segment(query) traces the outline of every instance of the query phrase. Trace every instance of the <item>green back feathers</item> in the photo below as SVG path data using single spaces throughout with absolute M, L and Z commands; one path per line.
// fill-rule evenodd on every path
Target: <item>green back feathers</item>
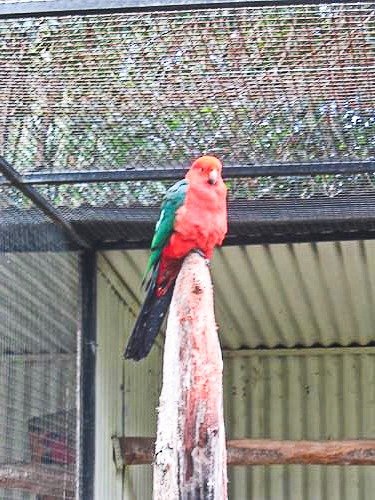
M 159 261 L 162 250 L 167 243 L 170 236 L 173 231 L 176 212 L 179 207 L 183 205 L 187 191 L 188 183 L 184 178 L 183 180 L 179 181 L 169 188 L 164 197 L 161 207 L 159 218 L 155 227 L 155 231 L 151 245 L 151 254 L 149 258 L 145 274 L 145 279 L 151 270 Z

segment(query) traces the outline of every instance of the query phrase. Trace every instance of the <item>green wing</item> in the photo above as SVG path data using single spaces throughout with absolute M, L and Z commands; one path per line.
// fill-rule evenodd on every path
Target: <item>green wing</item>
M 188 182 L 184 179 L 174 184 L 165 194 L 161 207 L 159 218 L 156 224 L 153 239 L 151 245 L 151 254 L 149 258 L 145 274 L 145 278 L 159 260 L 161 253 L 169 238 L 173 230 L 176 212 L 179 207 L 183 205 L 187 190 Z

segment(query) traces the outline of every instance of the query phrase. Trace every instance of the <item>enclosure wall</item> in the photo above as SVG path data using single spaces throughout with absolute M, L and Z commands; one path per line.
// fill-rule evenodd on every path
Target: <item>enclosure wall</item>
M 367 345 L 372 339 L 373 290 L 374 282 L 373 262 L 374 244 L 370 240 L 311 244 L 226 247 L 216 253 L 212 265 L 215 296 L 215 313 L 224 354 L 225 413 L 227 437 L 232 438 L 317 439 L 372 438 L 375 433 L 375 404 L 373 396 L 375 388 L 374 347 L 344 347 L 344 345 Z M 229 499 L 234 500 L 353 500 L 368 500 L 375 486 L 373 470 L 368 467 L 341 467 L 273 466 L 248 468 L 244 467 L 230 468 Z M 144 251 L 106 252 L 112 270 L 109 275 L 125 283 L 126 301 L 137 309 L 142 296 L 139 286 L 148 253 Z M 147 398 L 133 391 L 123 397 L 142 412 L 145 408 Z M 114 321 L 113 304 L 109 298 L 107 324 Z M 149 377 L 143 362 L 139 366 L 139 377 Z M 288 349 L 278 349 L 273 346 L 283 340 Z M 150 408 L 158 404 L 156 395 Z M 154 428 L 150 428 L 149 436 L 155 436 Z M 125 336 L 121 325 L 119 335 Z M 342 347 L 331 347 L 342 342 Z M 313 347 L 319 341 L 321 348 Z M 122 340 L 117 348 L 122 350 Z M 130 468 L 131 474 L 138 466 Z
M 375 431 L 375 352 L 375 348 L 345 349 L 247 351 L 239 356 L 228 355 L 225 359 L 225 406 L 227 435 L 234 438 L 313 439 L 373 438 Z M 305 466 L 258 466 L 253 468 L 237 467 L 230 468 L 229 484 L 230 498 L 234 500 L 340 500 L 366 500 L 372 498 L 375 485 L 374 471 L 371 467 Z
M 126 469 L 116 470 L 113 458 L 111 436 L 154 436 L 156 432 L 156 412 L 160 384 L 161 352 L 158 347 L 154 348 L 150 356 L 144 361 L 138 364 L 123 359 L 122 354 L 125 343 L 135 318 L 137 303 L 133 294 L 107 259 L 101 256 L 98 261 L 97 357 L 96 392 L 96 451 L 95 500 L 123 500 L 133 499 L 152 500 L 152 466 L 137 466 Z M 134 270 L 124 260 L 125 272 L 130 275 Z M 121 253 L 117 255 L 121 260 Z

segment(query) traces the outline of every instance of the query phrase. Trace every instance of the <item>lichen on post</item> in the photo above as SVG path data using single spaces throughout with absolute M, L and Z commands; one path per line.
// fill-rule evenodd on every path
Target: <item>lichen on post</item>
M 176 283 L 169 314 L 164 351 L 163 384 L 160 400 L 154 467 L 154 500 L 176 499 L 205 500 L 227 500 L 227 475 L 225 434 L 223 414 L 223 400 L 222 377 L 223 363 L 214 315 L 213 292 L 209 269 L 204 258 L 197 253 L 191 253 L 185 259 Z

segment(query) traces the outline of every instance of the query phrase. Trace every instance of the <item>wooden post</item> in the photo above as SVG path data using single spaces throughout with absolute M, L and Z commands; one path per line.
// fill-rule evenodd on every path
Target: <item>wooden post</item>
M 33 464 L 10 464 L 10 465 L 0 465 L 0 488 L 7 489 L 15 489 L 32 493 L 35 495 L 40 495 L 44 498 L 73 498 L 75 485 L 74 482 L 74 470 L 60 469 L 57 466 Z
M 223 367 L 222 356 L 217 334 L 214 313 L 212 285 L 209 269 L 203 257 L 196 253 L 191 253 L 186 258 L 177 279 L 169 314 L 164 351 L 163 384 L 160 401 L 154 468 L 154 500 L 200 500 L 227 500 L 227 482 L 225 433 L 223 415 L 222 371 Z

